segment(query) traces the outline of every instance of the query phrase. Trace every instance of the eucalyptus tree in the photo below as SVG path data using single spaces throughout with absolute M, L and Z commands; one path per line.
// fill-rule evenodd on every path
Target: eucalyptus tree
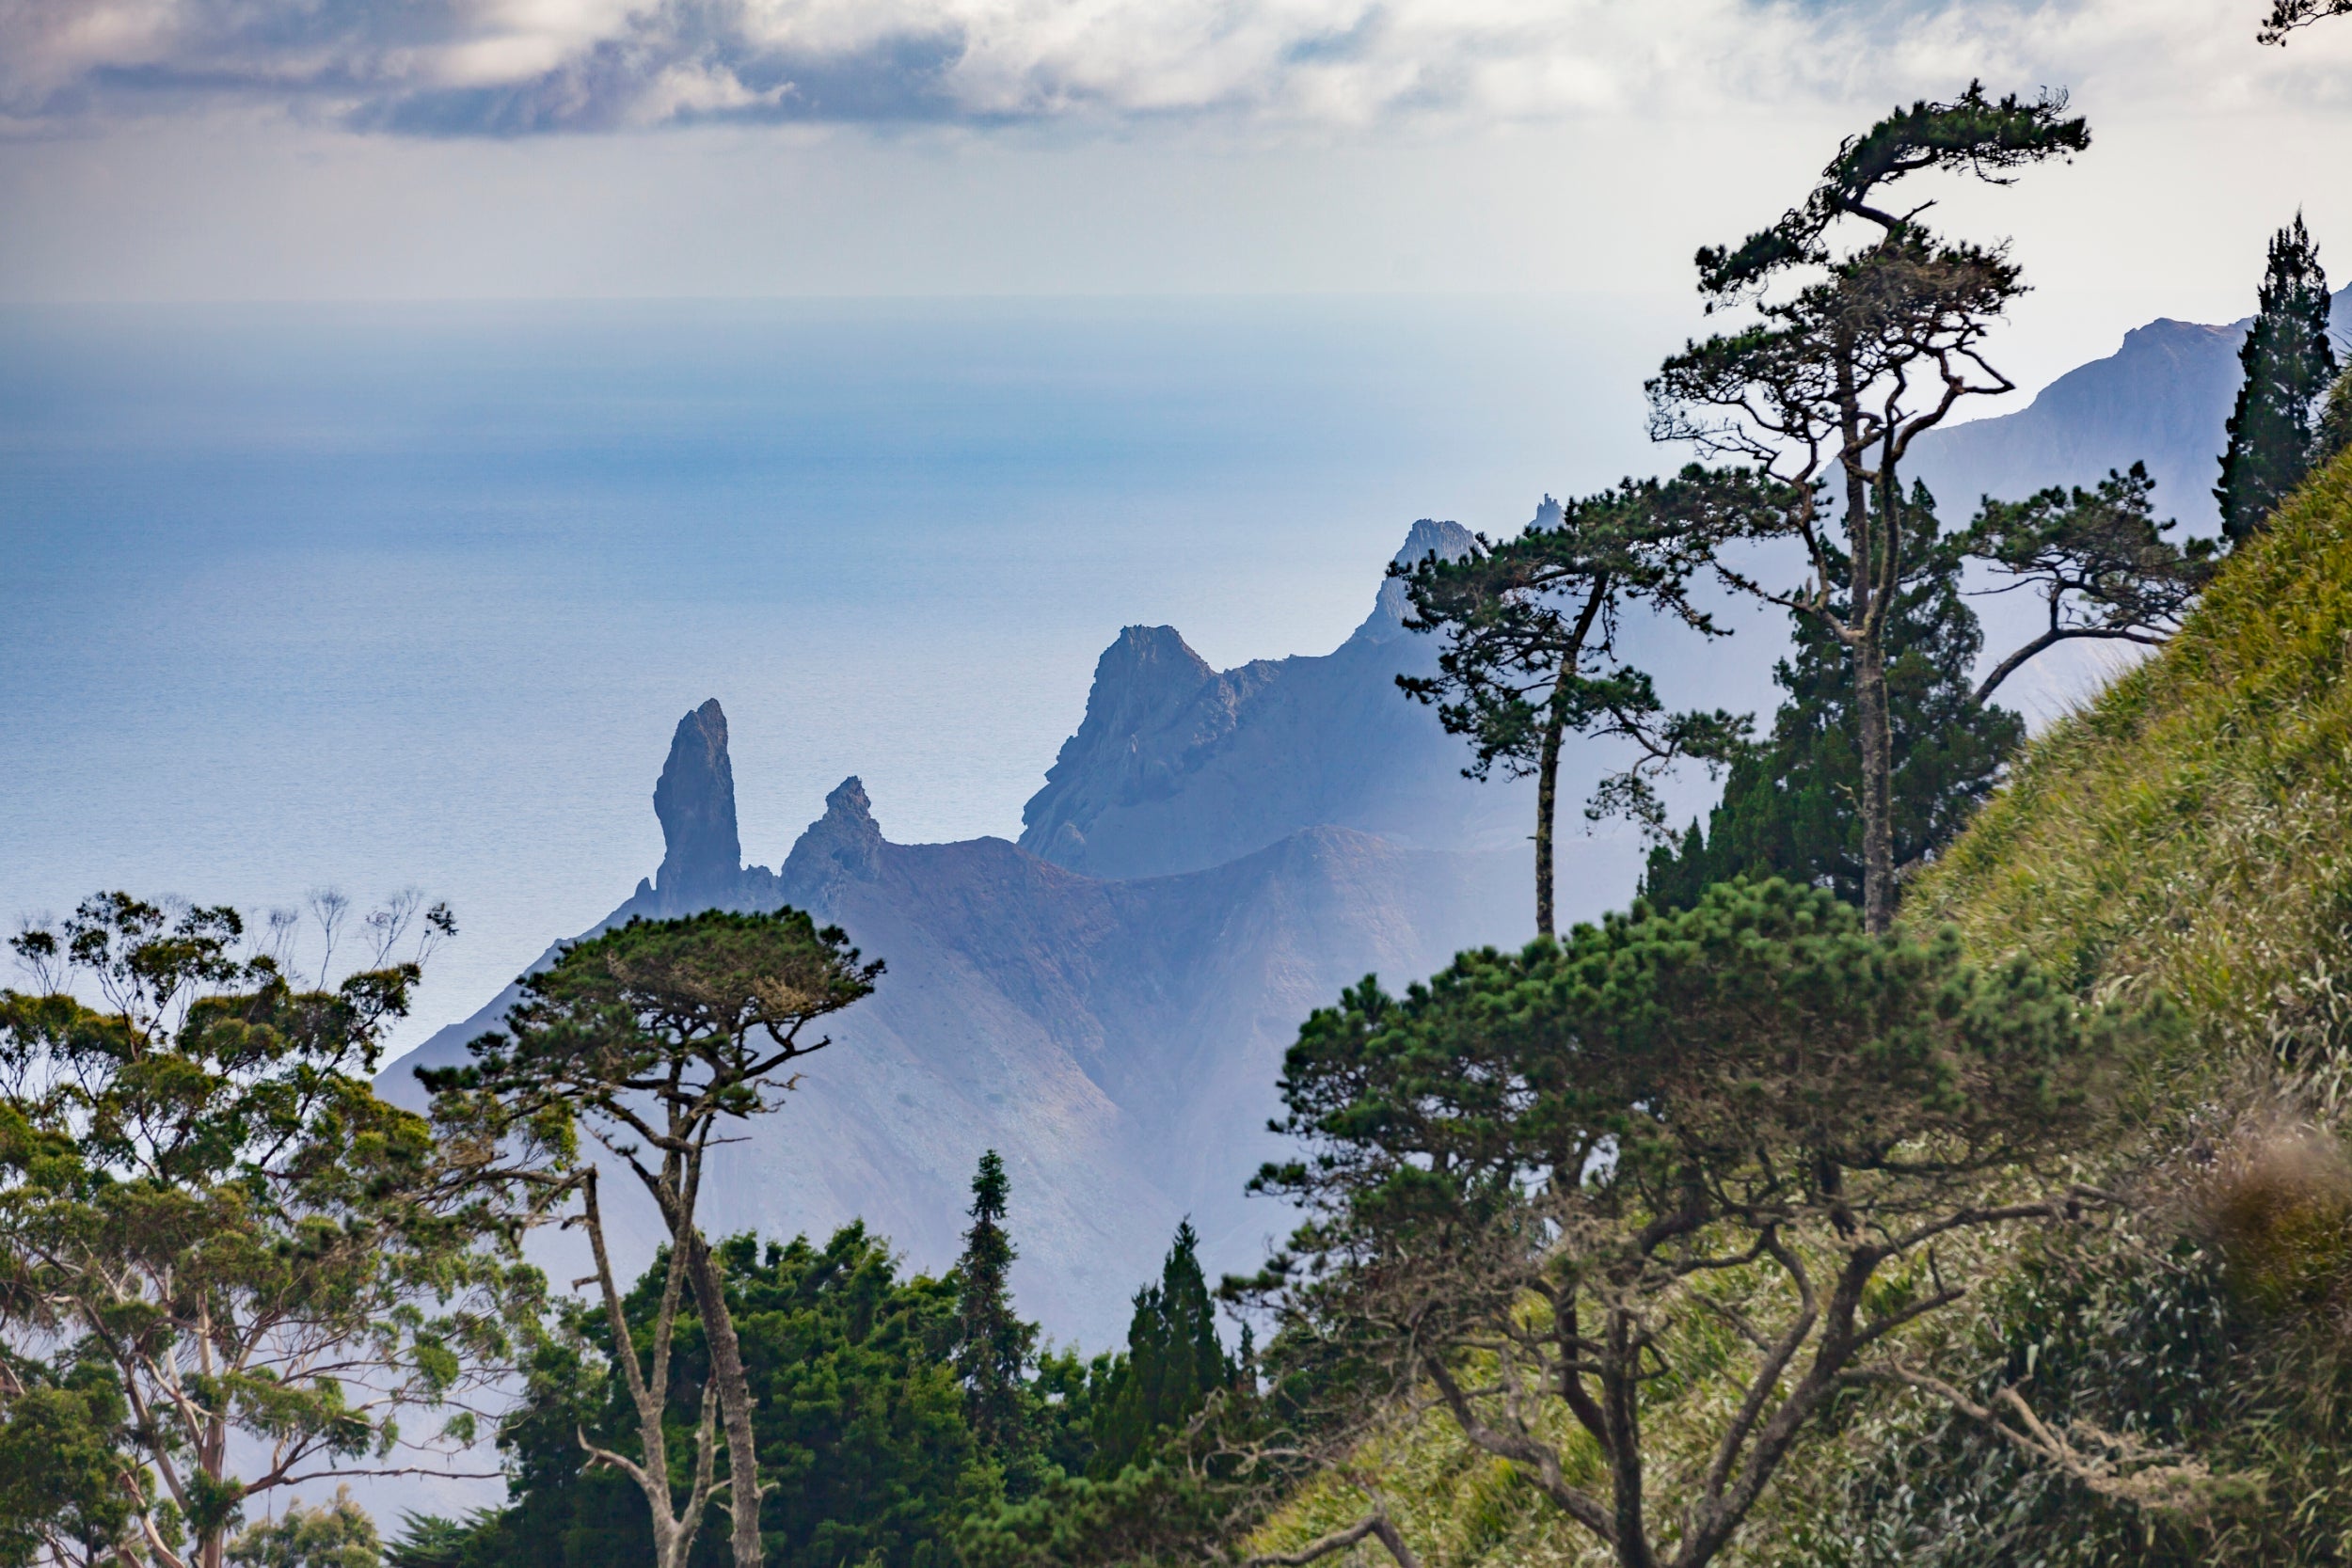
M 1667 713 L 1649 676 L 1619 656 L 1621 619 L 1632 607 L 1656 611 L 1708 636 L 1718 629 L 1686 592 L 1719 534 L 1734 531 L 1757 511 L 1790 500 L 1774 481 L 1741 472 L 1712 472 L 1693 467 L 1672 480 L 1627 481 L 1607 493 L 1564 504 L 1558 516 L 1499 544 L 1477 534 L 1469 552 L 1451 562 L 1435 555 L 1391 567 L 1409 597 L 1406 627 L 1442 638 L 1437 675 L 1396 677 L 1409 697 L 1436 706 L 1446 731 L 1469 737 L 1474 752 L 1468 777 L 1534 776 L 1537 787 L 1534 835 L 1536 929 L 1554 932 L 1554 850 L 1558 784 L 1565 739 L 1571 735 L 1613 737 L 1631 744 L 1633 762 L 1601 783 L 1587 816 L 1621 812 L 1655 830 L 1663 820 L 1651 780 L 1683 756 L 1720 762 L 1735 749 L 1744 730 L 1728 713 Z
M 806 913 L 789 908 L 763 915 L 714 911 L 661 922 L 639 920 L 566 948 L 551 966 L 526 976 L 503 1029 L 476 1038 L 465 1067 L 420 1072 L 451 1141 L 477 1151 L 521 1148 L 525 1164 L 508 1167 L 496 1180 L 579 1197 L 566 1222 L 586 1231 L 617 1366 L 639 1419 L 637 1456 L 579 1438 L 599 1463 L 634 1480 L 652 1509 L 660 1568 L 684 1568 L 706 1505 L 723 1490 L 730 1513 L 733 1560 L 741 1568 L 761 1561 L 758 1466 L 748 1378 L 721 1270 L 698 1220 L 710 1145 L 727 1128 L 776 1111 L 799 1080 L 793 1065 L 831 1043 L 810 1027 L 869 994 L 883 964 L 862 959 L 839 927 L 818 928 Z M 610 1255 L 596 1163 L 580 1158 L 581 1129 L 651 1197 L 669 1238 L 664 1278 L 643 1362 Z M 685 1499 L 675 1499 L 665 1424 L 679 1307 L 691 1289 L 710 1361 Z M 717 1478 L 711 1450 L 713 1412 L 724 1427 L 728 1475 Z
M 2177 524 L 2155 521 L 2152 501 L 2154 483 L 2140 462 L 2125 472 L 2112 471 L 2093 488 L 2054 486 L 2014 503 L 1987 499 L 1963 542 L 1963 550 L 2010 580 L 1995 593 L 2029 590 L 2044 600 L 2045 628 L 2007 657 L 1976 686 L 1975 700 L 1981 705 L 2010 675 L 2042 652 L 2065 641 L 2080 639 L 2122 641 L 2151 647 L 2168 641 L 2212 576 L 2217 550 L 2210 539 L 2177 544 L 2165 537 Z
M 1920 221 L 1930 203 L 1897 210 L 1888 198 L 1911 176 L 1939 171 L 2005 184 L 2019 168 L 2087 148 L 2087 122 L 2068 116 L 2063 93 L 1994 100 L 1975 82 L 1955 100 L 1901 108 L 1842 145 L 1805 200 L 1736 247 L 1705 247 L 1696 260 L 1708 309 L 1750 308 L 1750 325 L 1686 346 L 1648 383 L 1654 438 L 1687 442 L 1782 482 L 1793 504 L 1759 509 L 1747 531 L 1752 537 L 1795 540 L 1805 557 L 1800 579 L 1776 585 L 1719 551 L 1715 570 L 1730 586 L 1814 619 L 1840 643 L 1852 665 L 1861 759 L 1865 922 L 1873 932 L 1890 927 L 1895 903 L 1885 641 L 1889 611 L 1902 580 L 1908 499 L 1900 473 L 1915 441 L 1968 397 L 2010 392 L 2015 385 L 1985 357 L 1988 336 L 2025 284 L 2003 246 L 1943 239 Z M 1841 249 L 1839 236 L 1856 230 L 1860 239 Z
M 88 899 L 61 927 L 23 929 L 12 943 L 45 983 L 41 995 L 0 991 L 0 1458 L 40 1456 L 54 1468 L 0 1479 L 0 1552 L 189 1568 L 222 1568 L 231 1531 L 248 1502 L 338 1476 L 446 1473 L 475 1431 L 470 1402 L 511 1362 L 511 1333 L 536 1316 L 537 1275 L 518 1261 L 515 1220 L 441 1156 L 425 1118 L 378 1101 L 370 1085 L 388 1026 L 403 1015 L 421 970 L 413 958 L 300 990 L 274 958 L 246 948 L 244 919 L 228 906 L 168 908 L 117 893 Z M 438 1431 L 404 1432 L 401 1417 L 439 1411 Z M 454 926 L 437 906 L 428 930 L 444 935 Z

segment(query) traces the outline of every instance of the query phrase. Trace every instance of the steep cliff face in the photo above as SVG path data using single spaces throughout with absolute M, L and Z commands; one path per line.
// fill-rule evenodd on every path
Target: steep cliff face
M 742 869 L 725 715 L 715 697 L 680 719 L 652 800 L 664 834 L 665 855 L 653 884 L 664 909 L 680 911 L 702 909 L 731 896 Z
M 1201 869 L 1252 852 L 1309 826 L 1340 825 L 1422 848 L 1494 848 L 1525 837 L 1533 796 L 1509 784 L 1479 785 L 1461 779 L 1463 742 L 1444 734 L 1433 712 L 1404 698 L 1394 677 L 1434 669 L 1436 643 L 1403 630 L 1403 587 L 1384 580 L 1370 616 L 1337 651 L 1212 671 L 1170 627 L 1128 627 L 1099 660 L 1084 720 L 1025 809 L 1022 847 L 1058 864 L 1099 877 L 1132 878 Z M 1451 560 L 1469 547 L 1471 535 L 1456 523 L 1416 522 L 1397 558 L 1408 563 L 1433 552 Z

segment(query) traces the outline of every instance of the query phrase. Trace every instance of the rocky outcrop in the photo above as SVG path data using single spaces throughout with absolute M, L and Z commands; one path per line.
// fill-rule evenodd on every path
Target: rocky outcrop
M 1222 673 L 1212 670 L 1170 627 L 1127 627 L 1098 662 L 1084 720 L 1025 809 L 1022 847 L 1058 864 L 1102 878 L 1166 875 L 1222 864 L 1313 825 L 1343 826 L 1423 847 L 1488 848 L 1521 839 L 1532 805 L 1523 788 L 1507 784 L 1474 785 L 1460 778 L 1463 745 L 1395 688 L 1396 675 L 1434 669 L 1435 642 L 1405 631 L 1403 585 L 1388 578 L 1364 624 L 1334 654 L 1257 661 Z M 1470 546 L 1472 536 L 1457 524 L 1425 519 L 1415 524 L 1395 559 L 1411 563 L 1433 552 L 1451 560 Z
M 884 841 L 860 778 L 851 775 L 826 797 L 826 813 L 802 834 L 786 859 L 780 877 L 780 885 L 796 891 L 803 898 L 829 896 L 847 882 L 871 881 L 878 873 Z
M 733 898 L 742 873 L 733 776 L 727 748 L 727 721 L 720 704 L 714 697 L 680 720 L 652 799 L 664 835 L 665 855 L 654 880 L 654 891 L 665 911 L 680 912 L 706 908 Z

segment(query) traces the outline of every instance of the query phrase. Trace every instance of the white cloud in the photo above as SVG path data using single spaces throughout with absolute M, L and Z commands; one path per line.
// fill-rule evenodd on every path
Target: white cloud
M 315 120 L 423 135 L 519 135 L 712 121 L 958 122 L 1216 118 L 1254 124 L 1350 127 L 1402 120 L 1510 121 L 1631 109 L 1938 92 L 1978 74 L 2001 87 L 2066 82 L 2085 91 L 2214 106 L 2338 103 L 2352 74 L 2352 23 L 2306 34 L 2285 52 L 2252 43 L 2258 0 L 0 0 L 0 111 L 21 125 L 56 129 L 246 102 Z

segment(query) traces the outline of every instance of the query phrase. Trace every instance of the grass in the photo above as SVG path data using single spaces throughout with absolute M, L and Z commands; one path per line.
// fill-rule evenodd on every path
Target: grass
M 2233 557 L 2178 638 L 2032 743 L 2006 786 L 1906 897 L 1907 923 L 1957 926 L 1972 951 L 1987 960 L 2018 952 L 2091 992 L 2126 995 L 2162 990 L 2181 1006 L 2212 1046 L 2278 1048 L 2310 1057 L 2343 1040 L 2352 1016 L 2352 687 L 2343 679 L 2352 653 L 2352 461 L 2340 461 L 2307 483 L 2262 536 Z

